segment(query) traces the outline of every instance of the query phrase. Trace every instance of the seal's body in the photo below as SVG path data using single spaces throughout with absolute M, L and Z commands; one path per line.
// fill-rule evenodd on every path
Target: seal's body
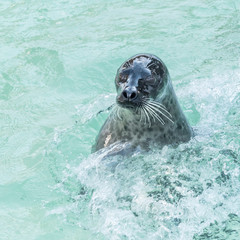
M 148 54 L 140 54 L 131 58 L 121 65 L 117 73 L 115 81 L 117 91 L 116 106 L 102 127 L 96 139 L 93 152 L 117 142 L 129 142 L 134 147 L 139 146 L 145 149 L 151 144 L 157 144 L 161 146 L 169 144 L 178 144 L 184 142 L 189 141 L 192 135 L 192 129 L 188 123 L 182 111 L 172 86 L 168 71 L 164 63 L 156 56 Z

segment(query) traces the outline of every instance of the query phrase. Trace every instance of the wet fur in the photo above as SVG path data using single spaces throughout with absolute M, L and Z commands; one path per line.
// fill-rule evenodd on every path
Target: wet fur
M 150 144 L 162 146 L 170 144 L 177 144 L 189 141 L 192 135 L 192 129 L 188 123 L 186 118 L 183 113 L 179 104 L 171 83 L 171 81 L 167 69 L 163 64 L 164 70 L 164 84 L 156 97 L 154 101 L 162 104 L 171 115 L 172 122 L 165 117 L 156 112 L 163 119 L 164 123 L 163 124 L 155 119 L 150 115 L 151 124 L 148 124 L 148 121 L 143 120 L 140 113 L 135 108 L 135 111 L 118 107 L 113 110 L 101 129 L 96 139 L 96 143 L 93 147 L 93 152 L 117 142 L 130 142 L 133 147 L 139 146 L 144 149 L 148 148 Z

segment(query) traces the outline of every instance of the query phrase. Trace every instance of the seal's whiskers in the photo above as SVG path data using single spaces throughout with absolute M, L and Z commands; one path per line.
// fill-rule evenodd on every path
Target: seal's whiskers
M 119 106 L 115 105 L 113 111 L 112 117 L 114 121 L 117 121 L 117 119 L 122 120 L 121 115 L 120 117 L 120 112 L 121 110 Z
M 147 100 L 147 103 L 155 106 L 159 108 L 164 111 L 172 118 L 172 116 L 163 104 L 162 104 L 158 102 L 150 100 L 152 99 L 147 98 L 143 100 Z
M 172 116 L 169 112 L 170 117 L 169 117 L 156 107 L 152 106 L 149 106 L 149 107 L 158 112 L 167 119 L 173 124 L 174 124 L 174 122 L 171 118 Z
M 153 118 L 155 122 L 155 118 L 156 119 L 163 125 L 165 124 L 164 120 L 154 111 L 156 109 L 152 109 L 150 106 L 146 105 L 146 107 Z
M 137 112 L 140 112 L 140 122 L 141 122 L 143 117 L 142 118 L 142 114 L 143 116 L 141 107 L 140 105 L 138 108 L 137 106 Z
M 165 114 L 161 111 L 155 107 L 153 106 L 149 106 L 151 109 L 155 111 L 160 113 L 160 114 L 166 118 L 172 123 L 174 123 L 171 118 L 170 118 Z
M 146 125 L 147 122 L 147 117 L 146 117 L 146 114 L 145 111 L 142 110 L 141 108 L 141 113 L 143 113 L 143 116 L 144 116 L 144 124 Z M 141 107 L 142 108 L 142 107 Z
M 118 107 L 117 111 L 117 115 L 120 121 L 121 120 L 122 121 L 123 120 L 120 115 L 120 108 Z
M 148 121 L 149 127 L 151 127 L 151 121 L 149 115 L 149 113 L 145 107 L 146 106 L 142 106 L 142 108 Z M 146 123 L 145 122 L 145 124 L 146 124 Z
M 153 119 L 154 123 L 156 120 L 155 119 L 155 115 L 153 111 L 146 105 L 145 106 L 146 111 L 147 110 L 149 114 Z
M 153 117 L 158 119 L 163 125 L 165 124 L 164 120 L 155 112 L 157 112 L 161 115 L 163 116 L 172 123 L 174 123 L 175 122 L 171 119 L 172 117 L 172 116 L 168 111 L 165 106 L 160 103 L 150 100 L 151 101 L 146 101 L 145 98 L 143 102 L 146 109 L 147 106 L 147 108 Z

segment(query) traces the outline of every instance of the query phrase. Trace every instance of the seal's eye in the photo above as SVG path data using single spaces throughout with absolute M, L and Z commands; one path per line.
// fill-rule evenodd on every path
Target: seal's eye
M 125 83 L 127 81 L 128 77 L 128 75 L 124 74 L 119 74 L 119 83 Z
M 156 78 L 152 76 L 150 76 L 146 78 L 146 83 L 149 85 L 155 85 L 156 83 Z
M 143 87 L 145 84 L 145 80 L 142 78 L 141 77 L 138 81 L 138 84 L 140 88 L 144 88 Z

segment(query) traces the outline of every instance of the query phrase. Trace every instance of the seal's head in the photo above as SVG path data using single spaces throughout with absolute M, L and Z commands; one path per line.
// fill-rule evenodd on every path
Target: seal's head
M 169 76 L 167 68 L 163 62 L 157 57 L 153 55 L 147 54 L 139 54 L 132 57 L 122 64 L 118 70 L 115 80 L 115 83 L 117 91 L 117 104 L 121 107 L 134 110 L 143 103 L 143 101 L 150 98 L 154 100 L 164 88 L 169 80 Z

